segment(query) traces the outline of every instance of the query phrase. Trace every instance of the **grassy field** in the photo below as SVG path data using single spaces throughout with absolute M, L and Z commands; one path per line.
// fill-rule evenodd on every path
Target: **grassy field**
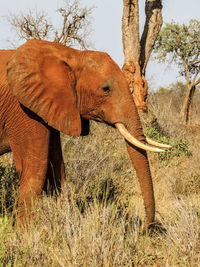
M 41 201 L 36 207 L 36 216 L 28 229 L 17 230 L 12 227 L 17 201 L 18 180 L 10 156 L 2 157 L 0 167 L 0 192 L 1 196 L 0 209 L 0 266 L 123 266 L 200 266 L 200 133 L 200 97 L 197 93 L 193 106 L 193 124 L 187 128 L 181 124 L 180 115 L 180 107 L 182 103 L 182 96 L 173 92 L 162 91 L 149 96 L 149 112 L 141 117 L 146 135 L 158 141 L 168 143 L 174 146 L 172 150 L 162 154 L 148 153 L 149 157 L 154 186 L 156 203 L 156 219 L 166 231 L 155 233 L 149 236 L 141 233 L 141 225 L 144 220 L 144 212 L 140 189 L 135 172 L 130 163 L 124 142 L 116 130 L 109 127 L 95 122 L 91 124 L 91 132 L 88 137 L 72 138 L 63 135 L 62 145 L 66 167 L 67 185 L 62 196 L 56 200 L 44 195 Z

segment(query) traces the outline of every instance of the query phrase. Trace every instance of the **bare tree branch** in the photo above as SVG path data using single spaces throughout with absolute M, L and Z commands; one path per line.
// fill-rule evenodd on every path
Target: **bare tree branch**
M 197 86 L 200 82 L 200 77 L 195 83 L 193 86 Z
M 42 11 L 38 12 L 37 10 L 31 10 L 26 14 L 22 13 L 18 15 L 10 13 L 8 20 L 12 27 L 16 32 L 19 40 L 38 39 L 49 40 L 59 42 L 65 45 L 74 46 L 78 46 L 85 49 L 91 45 L 87 41 L 90 31 L 91 33 L 90 20 L 89 22 L 90 16 L 94 7 L 88 8 L 84 8 L 80 7 L 80 0 L 65 0 L 65 4 L 64 7 L 58 9 L 57 12 L 62 18 L 62 23 L 59 29 L 55 28 L 49 21 L 46 14 Z
M 29 12 L 25 15 L 21 13 L 20 15 L 16 15 L 11 13 L 8 17 L 8 20 L 12 27 L 16 32 L 20 40 L 23 39 L 27 40 L 32 38 L 39 39 L 47 39 L 49 36 L 52 30 L 52 24 L 47 21 L 47 15 L 42 11 L 38 12 L 37 10 L 34 10 L 34 12 L 29 10 Z
M 56 30 L 55 33 L 54 41 L 59 42 L 65 45 L 67 44 L 72 46 L 77 43 L 84 49 L 88 47 L 88 45 L 86 41 L 87 37 L 89 34 L 90 26 L 89 28 L 90 23 L 88 19 L 88 18 L 91 14 L 93 7 L 91 8 L 80 8 L 80 0 L 74 0 L 72 5 L 70 1 L 66 1 L 66 5 L 65 8 L 61 8 L 56 11 L 62 16 L 63 20 L 62 26 L 60 30 Z
M 198 74 L 199 76 L 200 71 L 199 71 L 197 72 L 196 72 L 192 80 L 192 86 L 195 86 L 200 82 L 196 81 Z M 199 78 L 199 80 L 200 80 L 200 79 Z

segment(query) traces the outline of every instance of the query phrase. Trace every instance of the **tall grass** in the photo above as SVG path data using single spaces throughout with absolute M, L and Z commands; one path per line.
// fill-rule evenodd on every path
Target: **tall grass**
M 9 218 L 5 217 L 1 218 L 0 223 L 0 236 L 1 240 L 0 251 L 0 260 L 1 266 L 107 266 L 199 266 L 200 258 L 199 241 L 199 218 L 198 213 L 200 210 L 196 205 L 196 199 L 192 198 L 188 199 L 174 199 L 173 206 L 168 206 L 171 210 L 169 215 L 165 215 L 161 220 L 162 224 L 166 227 L 167 231 L 165 234 L 157 234 L 152 237 L 141 234 L 137 220 L 136 221 L 137 212 L 131 214 L 129 207 L 123 208 L 120 213 L 115 202 L 105 205 L 95 200 L 93 204 L 87 205 L 84 213 L 81 213 L 76 204 L 65 195 L 56 202 L 54 199 L 44 197 L 37 209 L 37 214 L 29 229 L 14 231 L 10 223 Z M 136 210 L 142 207 L 137 206 Z
M 91 123 L 91 134 L 87 137 L 72 138 L 65 136 L 61 137 L 66 170 L 67 185 L 62 196 L 57 199 L 44 195 L 36 207 L 34 219 L 27 229 L 14 229 L 12 212 L 9 207 L 17 203 L 17 178 L 13 168 L 1 164 L 0 194 L 4 196 L 1 201 L 0 232 L 0 266 L 200 266 L 200 178 L 199 163 L 200 135 L 198 130 L 199 118 L 195 114 L 199 114 L 198 99 L 194 104 L 194 126 L 187 130 L 181 123 L 179 115 L 181 99 L 179 95 L 164 92 L 151 95 L 149 101 L 149 111 L 147 115 L 143 115 L 142 119 L 146 134 L 159 141 L 164 141 L 173 145 L 172 151 L 161 154 L 148 153 L 153 180 L 156 203 L 156 220 L 160 222 L 167 232 L 157 232 L 150 236 L 141 232 L 141 224 L 144 220 L 144 212 L 141 194 L 136 175 L 129 160 L 123 140 L 115 130 L 107 126 L 96 123 Z

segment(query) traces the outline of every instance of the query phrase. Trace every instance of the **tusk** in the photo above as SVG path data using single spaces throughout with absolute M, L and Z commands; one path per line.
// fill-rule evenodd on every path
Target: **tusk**
M 147 151 L 158 152 L 166 152 L 162 149 L 161 149 L 149 146 L 149 145 L 144 144 L 132 136 L 128 131 L 123 124 L 119 123 L 115 123 L 115 126 L 119 131 L 124 138 L 129 142 L 135 146 L 139 148 L 143 149 Z
M 172 146 L 170 145 L 159 143 L 155 141 L 150 139 L 151 138 L 146 137 L 146 141 L 151 145 L 152 145 L 165 148 L 172 148 Z

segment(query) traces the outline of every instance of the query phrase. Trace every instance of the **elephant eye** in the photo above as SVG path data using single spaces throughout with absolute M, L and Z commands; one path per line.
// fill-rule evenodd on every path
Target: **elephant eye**
M 101 89 L 105 92 L 109 92 L 110 91 L 110 87 L 108 86 L 106 86 Z

